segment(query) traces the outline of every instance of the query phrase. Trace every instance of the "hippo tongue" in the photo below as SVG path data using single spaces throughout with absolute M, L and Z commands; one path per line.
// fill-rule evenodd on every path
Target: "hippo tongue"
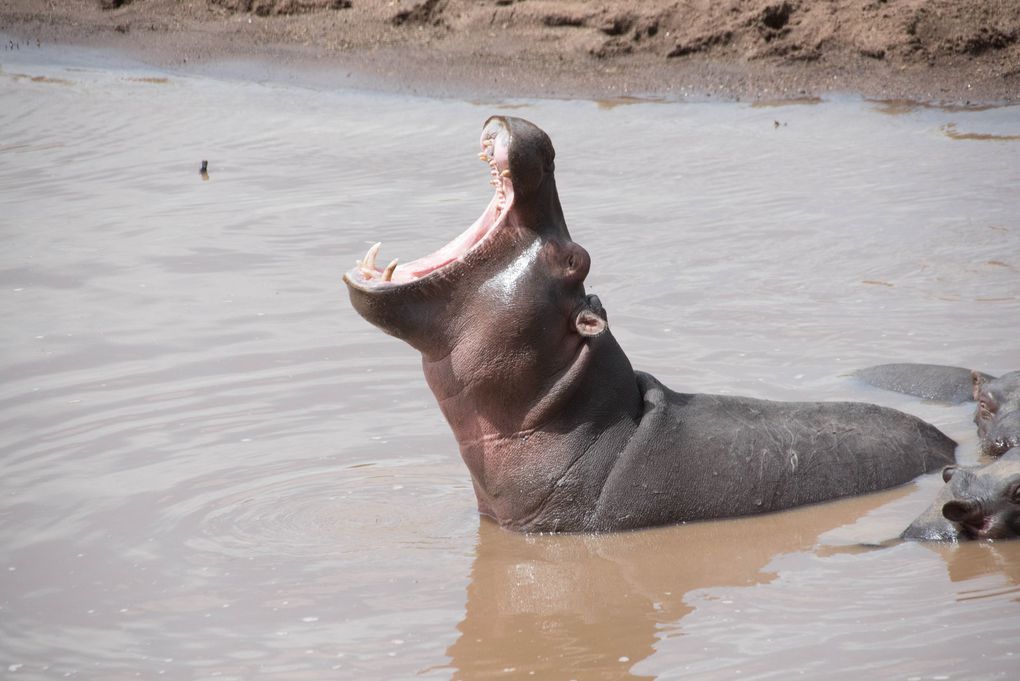
M 395 258 L 383 269 L 377 268 L 376 259 L 382 243 L 377 243 L 369 248 L 364 258 L 356 262 L 356 271 L 364 282 L 403 284 L 412 282 L 459 260 L 480 243 L 499 225 L 513 202 L 514 193 L 510 176 L 508 155 L 510 139 L 509 132 L 501 125 L 489 125 L 483 131 L 479 158 L 489 165 L 490 183 L 496 192 L 482 215 L 463 233 L 435 252 L 402 265 Z

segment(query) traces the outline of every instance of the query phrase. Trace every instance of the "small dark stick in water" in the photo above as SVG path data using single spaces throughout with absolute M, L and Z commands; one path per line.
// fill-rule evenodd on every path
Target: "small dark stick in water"
M 200 174 L 203 181 L 207 181 L 209 179 L 208 170 L 208 161 L 206 160 L 201 161 Z

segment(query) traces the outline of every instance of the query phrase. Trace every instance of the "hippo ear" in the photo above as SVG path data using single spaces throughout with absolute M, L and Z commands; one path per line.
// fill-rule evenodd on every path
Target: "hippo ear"
M 1005 495 L 1008 501 L 1014 504 L 1020 504 L 1020 480 L 1017 480 L 1008 488 Z
M 947 483 L 951 480 L 953 476 L 957 469 L 957 465 L 948 465 L 942 469 L 942 479 Z
M 975 515 L 980 512 L 980 508 L 977 503 L 971 500 L 952 500 L 943 505 L 942 512 L 943 516 L 950 521 L 959 522 L 964 522 L 968 520 L 973 520 Z
M 583 282 L 589 272 L 591 260 L 587 251 L 583 247 L 571 241 L 566 247 L 563 259 L 563 272 L 564 276 L 568 281 Z
M 978 402 L 980 393 L 986 378 L 986 375 L 976 370 L 971 371 L 972 384 L 973 388 L 972 390 L 973 400 Z

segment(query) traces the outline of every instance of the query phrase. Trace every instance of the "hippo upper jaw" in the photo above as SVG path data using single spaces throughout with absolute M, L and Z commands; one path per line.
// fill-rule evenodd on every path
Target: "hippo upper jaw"
M 382 243 L 374 244 L 354 267 L 343 275 L 353 305 L 362 316 L 389 334 L 406 339 L 428 319 L 427 311 L 421 309 L 422 305 L 448 289 L 469 270 L 490 258 L 494 252 L 506 250 L 504 228 L 514 204 L 515 195 L 510 158 L 512 138 L 509 127 L 500 119 L 490 119 L 482 129 L 479 157 L 489 165 L 490 184 L 495 188 L 492 198 L 480 217 L 461 234 L 433 253 L 402 264 L 395 258 L 382 268 L 376 261 Z
M 384 267 L 376 262 L 381 244 L 375 244 L 343 277 L 353 305 L 361 316 L 387 333 L 402 339 L 426 354 L 437 345 L 447 351 L 452 340 L 441 338 L 452 333 L 445 310 L 460 304 L 461 299 L 474 293 L 485 281 L 490 280 L 539 240 L 556 239 L 562 242 L 570 242 L 553 180 L 553 147 L 545 133 L 529 122 L 510 117 L 490 117 L 482 128 L 479 157 L 489 166 L 489 180 L 494 189 L 494 195 L 482 214 L 469 228 L 437 251 L 406 263 L 394 259 Z

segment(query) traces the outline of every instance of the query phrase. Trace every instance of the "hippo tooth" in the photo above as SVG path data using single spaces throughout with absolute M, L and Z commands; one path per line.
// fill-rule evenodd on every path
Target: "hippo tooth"
M 369 248 L 364 259 L 359 263 L 362 268 L 373 272 L 376 268 L 376 263 L 375 263 L 377 255 L 381 247 L 381 242 L 378 242 Z
M 393 275 L 398 263 L 398 259 L 394 259 L 385 269 L 382 277 L 384 281 L 391 281 Z
M 482 153 L 479 153 L 478 156 L 481 161 L 489 163 L 489 158 L 486 154 Z
M 365 266 L 364 260 L 357 260 L 355 264 L 362 276 L 366 279 L 371 279 L 375 277 L 376 272 L 373 270 Z
M 504 169 L 500 174 L 501 177 L 510 179 L 510 173 L 509 169 Z

